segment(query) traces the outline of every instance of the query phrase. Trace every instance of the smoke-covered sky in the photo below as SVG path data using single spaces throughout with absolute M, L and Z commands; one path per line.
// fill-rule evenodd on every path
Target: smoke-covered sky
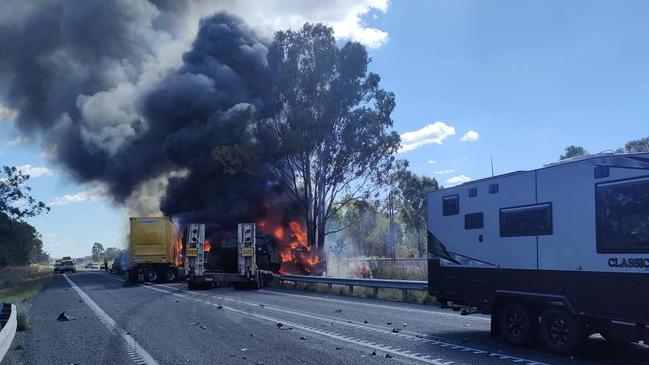
M 46 248 L 56 255 L 88 253 L 94 239 L 110 245 L 122 245 L 127 217 L 132 211 L 154 212 L 171 181 L 170 198 L 162 207 L 168 211 L 204 211 L 203 201 L 187 197 L 219 194 L 239 186 L 240 180 L 221 180 L 220 185 L 210 184 L 214 171 L 198 168 L 207 151 L 196 147 L 235 137 L 242 108 L 264 105 L 264 93 L 250 77 L 264 77 L 263 52 L 274 30 L 301 26 L 305 21 L 330 23 L 340 40 L 355 39 L 370 47 L 371 69 L 381 75 L 383 87 L 396 93 L 395 125 L 404 143 L 399 157 L 407 158 L 415 172 L 437 177 L 444 186 L 490 175 L 489 156 L 493 156 L 496 173 L 535 168 L 557 159 L 567 144 L 580 144 L 595 153 L 647 135 L 649 76 L 648 25 L 649 3 L 630 0 L 619 6 L 607 1 L 483 2 L 470 0 L 422 1 L 272 1 L 127 1 L 3 0 L 0 7 L 0 163 L 18 166 L 31 173 L 34 194 L 54 207 L 49 215 L 31 220 L 44 235 Z M 223 9 L 241 19 L 211 16 Z M 243 192 L 254 188 L 258 182 L 246 181 Z M 227 203 L 228 207 L 246 210 L 244 206 Z M 200 23 L 209 25 L 199 37 Z M 234 42 L 210 42 L 213 37 Z M 113 206 L 112 197 L 123 202 Z

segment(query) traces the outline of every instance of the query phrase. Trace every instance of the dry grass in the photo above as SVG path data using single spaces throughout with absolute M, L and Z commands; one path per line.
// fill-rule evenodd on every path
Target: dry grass
M 23 331 L 29 328 L 30 318 L 30 306 L 28 301 L 39 293 L 43 286 L 49 279 L 52 273 L 52 269 L 45 265 L 32 265 L 21 267 L 12 267 L 0 269 L 0 301 L 5 302 L 13 303 L 17 305 L 17 312 L 18 331 Z
M 378 279 L 410 280 L 422 281 L 427 280 L 427 261 L 373 261 L 368 264 L 373 278 Z
M 291 289 L 315 292 L 325 294 L 333 294 L 343 296 L 350 296 L 368 298 L 373 298 L 385 300 L 426 304 L 436 304 L 435 299 L 426 292 L 414 290 L 407 291 L 404 298 L 402 290 L 396 289 L 379 289 L 376 296 L 373 288 L 363 287 L 354 287 L 351 294 L 347 286 L 339 285 L 333 285 L 330 287 L 326 284 L 304 283 L 296 283 L 295 285 L 291 284 L 280 284 L 280 288 Z

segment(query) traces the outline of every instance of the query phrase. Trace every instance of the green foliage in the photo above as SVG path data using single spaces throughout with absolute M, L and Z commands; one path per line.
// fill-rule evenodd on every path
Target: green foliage
M 337 210 L 332 226 L 336 227 L 337 235 L 335 239 L 345 241 L 346 255 L 357 256 L 371 256 L 381 257 L 392 256 L 391 239 L 394 244 L 396 257 L 421 257 L 425 256 L 426 206 L 427 193 L 439 189 L 437 181 L 433 178 L 417 175 L 407 169 L 407 164 L 400 163 L 397 170 L 390 178 L 391 184 L 390 195 L 379 196 L 373 201 L 358 199 Z M 393 238 L 390 238 L 390 211 L 393 211 Z
M 574 145 L 569 145 L 571 146 L 567 146 L 564 150 L 564 154 L 563 154 L 558 158 L 561 160 L 572 158 L 580 156 L 587 155 L 588 153 L 583 147 Z
M 395 153 L 399 147 L 400 139 L 397 133 L 390 130 L 393 124 L 391 114 L 395 106 L 395 95 L 379 87 L 380 77 L 367 71 L 370 59 L 364 46 L 356 42 L 348 42 L 340 48 L 334 37 L 332 28 L 319 24 L 305 24 L 300 31 L 281 31 L 276 33 L 267 57 L 269 65 L 275 76 L 273 94 L 276 103 L 266 110 L 256 112 L 250 130 L 250 142 L 217 148 L 212 155 L 231 173 L 261 171 L 283 188 L 288 197 L 299 207 L 306 225 L 308 242 L 318 253 L 328 232 L 324 228 L 337 209 L 358 199 L 367 197 L 377 186 L 381 185 L 393 166 Z
M 104 250 L 104 251 L 102 255 L 102 260 L 106 260 L 110 263 L 119 255 L 120 251 L 120 249 L 113 247 L 109 247 Z
M 404 169 L 399 171 L 395 174 L 395 178 L 399 197 L 400 218 L 402 222 L 416 232 L 417 236 L 417 249 L 420 257 L 424 256 L 425 252 L 425 246 L 424 242 L 426 227 L 427 192 L 434 191 L 440 189 L 436 179 L 425 176 L 419 176 L 408 170 Z
M 259 128 L 259 139 L 265 141 L 264 146 L 271 146 L 270 154 L 280 157 L 271 165 L 275 180 L 287 190 L 289 196 L 300 206 L 307 225 L 308 240 L 318 250 L 324 242 L 326 222 L 332 217 L 335 204 L 345 204 L 369 193 L 371 183 L 377 183 L 391 168 L 399 142 L 398 133 L 389 130 L 393 124 L 391 114 L 395 104 L 395 96 L 379 87 L 380 76 L 366 71 L 370 60 L 365 47 L 355 42 L 349 42 L 339 48 L 333 34 L 332 28 L 319 24 L 305 24 L 300 31 L 278 31 L 269 50 L 268 61 L 277 76 L 276 94 L 281 110 L 272 117 L 264 119 Z M 337 201 L 344 193 L 349 198 L 345 201 Z
M 646 138 L 642 138 L 635 140 L 630 141 L 626 143 L 623 149 L 624 152 L 628 153 L 649 152 L 649 137 L 644 137 Z
M 29 175 L 25 175 L 15 167 L 3 166 L 0 172 L 0 212 L 4 213 L 13 219 L 19 219 L 36 216 L 44 212 L 48 212 L 50 208 L 40 201 L 36 201 L 30 194 L 31 188 L 24 183 L 29 179 Z
M 91 250 L 92 256 L 92 260 L 95 261 L 99 261 L 102 256 L 104 253 L 104 248 L 102 244 L 98 242 L 94 242 Z
M 32 262 L 37 262 L 42 260 L 43 253 L 42 248 L 43 244 L 40 236 L 34 227 L 27 223 L 19 220 L 13 219 L 6 213 L 0 211 L 0 267 L 13 266 L 21 266 L 26 265 Z

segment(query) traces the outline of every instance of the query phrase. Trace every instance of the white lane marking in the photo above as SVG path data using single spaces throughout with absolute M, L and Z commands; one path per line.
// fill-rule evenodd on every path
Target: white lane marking
M 492 353 L 487 351 L 440 341 L 431 338 L 427 335 L 409 331 L 403 331 L 398 333 L 367 325 L 356 324 L 338 320 L 338 319 L 314 315 L 298 311 L 284 309 L 271 306 L 264 304 L 264 308 L 277 311 L 319 320 L 332 321 L 339 324 L 394 336 L 394 335 L 416 341 L 420 341 L 441 347 L 447 347 L 465 352 L 471 352 L 478 355 L 486 355 L 490 357 L 495 357 L 504 360 L 511 360 L 519 363 L 523 362 L 529 365 L 548 365 L 544 363 L 499 353 Z M 467 317 L 433 311 L 431 312 L 422 310 L 384 305 L 339 300 L 326 298 L 322 298 L 302 295 L 277 292 L 265 290 L 258 290 L 261 292 L 276 294 L 337 302 L 345 304 L 358 304 L 395 310 L 402 310 L 418 312 L 426 314 L 441 314 L 457 318 L 490 319 L 478 317 Z M 208 296 L 237 303 L 258 307 L 259 303 L 254 303 L 232 298 L 195 292 L 168 285 L 156 285 L 162 287 L 195 295 Z M 177 294 L 149 286 L 143 286 L 147 288 L 175 295 Z M 205 304 L 212 305 L 212 303 L 198 299 L 191 299 Z M 105 274 L 103 275 L 115 280 L 123 281 L 123 279 L 118 279 Z M 441 359 L 435 359 L 436 362 Z M 408 334 L 400 333 L 407 332 Z
M 351 304 L 360 305 L 384 309 L 410 312 L 428 315 L 437 315 L 451 317 L 457 319 L 477 320 L 489 322 L 491 318 L 471 316 L 462 316 L 458 314 L 447 313 L 434 310 L 425 310 L 410 308 L 399 307 L 387 305 L 342 300 L 295 294 L 266 290 L 259 290 L 257 291 L 271 294 L 289 296 L 304 298 L 319 301 L 324 301 L 345 304 Z M 122 278 L 117 278 L 107 274 L 99 273 L 103 276 L 105 276 L 114 280 L 123 281 L 125 280 Z
M 325 331 L 309 326 L 300 324 L 282 319 L 276 318 L 261 314 L 248 312 L 220 304 L 194 298 L 188 295 L 163 290 L 153 286 L 144 286 L 144 288 L 175 296 L 188 300 L 198 302 L 215 307 L 235 312 L 247 317 L 251 317 L 275 323 L 280 322 L 287 326 L 334 339 L 344 342 L 372 349 L 387 352 L 399 356 L 429 364 L 438 365 L 449 365 L 454 363 L 437 360 L 432 360 L 412 355 L 396 349 L 388 350 L 385 345 L 371 345 L 359 339 L 344 336 L 333 332 Z
M 490 318 L 471 316 L 462 316 L 458 314 L 447 313 L 434 310 L 425 310 L 410 308 L 406 308 L 379 304 L 367 303 L 356 301 L 349 301 L 336 299 L 324 298 L 317 296 L 311 296 L 287 293 L 277 291 L 263 290 L 257 290 L 261 292 L 279 295 L 299 297 L 319 301 L 323 301 L 347 304 L 353 304 L 385 309 L 403 311 L 423 314 L 428 315 L 437 315 L 451 317 L 457 319 L 461 318 L 471 320 L 477 320 L 490 322 Z
M 332 322 L 341 325 L 383 334 L 390 336 L 396 336 L 413 341 L 425 342 L 434 345 L 442 347 L 449 347 L 455 350 L 477 354 L 483 354 L 505 360 L 511 360 L 515 362 L 531 364 L 548 365 L 536 361 L 500 353 L 493 353 L 486 351 L 461 345 L 458 345 L 437 340 L 427 335 L 410 331 L 402 331 L 395 333 L 391 330 L 387 330 L 380 327 L 367 324 L 361 324 L 354 321 L 345 321 L 335 318 L 276 307 L 264 304 L 264 309 L 272 310 L 283 313 L 309 318 L 318 321 Z M 243 300 L 232 298 L 219 296 L 215 294 L 208 294 L 186 290 L 167 285 L 159 285 L 159 286 L 174 290 L 188 293 L 197 296 L 205 296 L 212 297 L 216 299 L 223 300 L 259 308 L 259 303 L 255 303 Z M 196 301 L 207 302 L 200 299 L 192 299 Z
M 64 277 L 81 298 L 91 309 L 98 317 L 102 323 L 106 326 L 109 331 L 116 331 L 125 342 L 127 352 L 133 361 L 138 364 L 157 365 L 158 363 L 145 349 L 141 347 L 133 337 L 120 327 L 116 323 L 108 314 L 104 311 L 79 287 L 65 274 L 63 274 Z

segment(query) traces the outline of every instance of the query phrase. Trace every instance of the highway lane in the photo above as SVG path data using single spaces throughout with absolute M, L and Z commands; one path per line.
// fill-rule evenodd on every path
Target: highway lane
M 513 348 L 491 338 L 488 333 L 489 319 L 481 316 L 463 316 L 429 306 L 346 297 L 330 296 L 283 290 L 237 291 L 225 288 L 201 291 L 187 291 L 185 284 L 141 285 L 124 287 L 121 278 L 95 272 L 67 275 L 82 293 L 78 293 L 63 276 L 56 276 L 32 304 L 35 327 L 19 340 L 25 343 L 25 350 L 11 351 L 3 364 L 32 363 L 37 364 L 146 363 L 147 359 L 139 356 L 122 336 L 124 332 L 158 364 L 199 363 L 267 364 L 284 363 L 393 363 L 470 364 L 544 363 L 553 364 L 646 364 L 647 349 L 632 345 L 616 347 L 597 339 L 590 340 L 584 351 L 573 358 L 556 357 L 537 349 Z M 115 326 L 109 327 L 84 299 L 83 294 L 112 320 Z M 58 322 L 53 319 L 63 310 L 75 316 L 77 321 Z

